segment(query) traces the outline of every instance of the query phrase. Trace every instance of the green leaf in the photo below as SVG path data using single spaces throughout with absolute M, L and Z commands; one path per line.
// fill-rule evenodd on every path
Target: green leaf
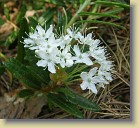
M 17 24 L 20 23 L 20 22 L 25 15 L 27 10 L 26 5 L 24 3 L 21 7 L 20 11 L 16 18 L 16 22 Z
M 81 5 L 82 4 L 84 3 L 84 0 L 79 0 Z
M 82 12 L 78 14 L 81 15 L 92 15 L 102 17 L 110 17 L 120 19 L 120 17 L 118 16 L 106 13 L 98 13 L 86 12 Z
M 83 116 L 81 112 L 82 111 L 78 111 L 80 110 L 74 105 L 66 101 L 66 100 L 63 95 L 59 94 L 49 94 L 48 97 L 49 101 L 54 104 L 54 105 L 59 107 L 64 110 L 70 114 L 76 116 L 74 117 L 83 118 Z
M 0 20 L 0 26 L 4 24 L 4 21 L 1 17 Z
M 0 64 L 0 75 L 2 75 L 3 74 L 5 70 L 4 66 Z
M 108 5 L 118 6 L 121 7 L 125 8 L 130 9 L 130 6 L 126 4 L 123 4 L 119 2 L 115 2 L 105 1 L 95 1 L 95 4 Z
M 125 9 L 123 8 L 115 8 L 115 9 L 107 11 L 105 11 L 105 13 L 110 14 L 116 14 L 121 12 Z
M 65 2 L 64 4 L 63 0 L 51 0 L 52 3 L 59 6 L 65 6 Z
M 45 22 L 47 26 L 45 27 L 49 28 L 48 23 L 48 22 L 52 20 L 55 13 L 56 8 L 51 8 L 53 9 L 49 8 L 48 8 L 46 12 L 42 13 L 43 14 L 39 17 L 38 21 L 42 27 L 43 26 L 45 25 Z
M 32 65 L 36 65 L 36 64 L 38 60 L 37 56 L 36 58 L 35 55 L 35 51 L 30 50 L 27 48 L 25 48 L 25 58 L 24 59 L 30 63 Z
M 66 98 L 69 102 L 78 106 L 82 108 L 97 112 L 100 111 L 100 107 L 95 103 L 87 99 L 86 98 L 75 93 L 69 89 L 67 88 L 60 88 L 59 91 L 60 92 L 64 93 L 66 97 Z
M 8 46 L 14 42 L 17 38 L 18 33 L 17 30 L 13 30 L 15 31 L 12 31 L 10 35 L 9 35 L 4 44 L 6 46 Z
M 7 19 L 10 20 L 10 16 L 8 8 L 4 7 L 4 13 Z
M 82 23 L 86 22 L 91 23 L 95 23 L 104 24 L 117 27 L 123 29 L 127 29 L 125 27 L 118 25 L 114 23 L 102 21 L 96 20 L 81 20 L 83 21 L 78 21 L 75 23 Z
M 44 9 L 42 8 L 46 6 L 43 4 L 45 4 L 44 0 L 33 0 L 32 3 L 32 5 L 33 9 L 37 10 Z
M 41 79 L 40 80 L 46 84 L 48 84 L 50 81 L 50 77 L 49 76 L 50 72 L 46 69 L 44 71 L 44 68 L 40 67 L 39 68 L 36 64 L 38 60 L 35 56 L 35 55 L 34 51 L 33 51 L 26 49 L 25 52 L 26 53 L 25 60 L 28 65 L 27 67 L 31 69 L 29 70 L 31 70 L 35 73 L 33 74 L 37 74 L 39 76 L 37 77 Z
M 24 59 L 25 52 L 23 43 L 22 43 L 24 39 L 23 40 L 23 36 L 25 39 L 27 37 L 27 33 L 29 33 L 29 29 L 28 24 L 26 18 L 22 18 L 20 22 L 20 29 L 18 37 L 18 44 L 17 57 L 18 60 L 23 63 Z
M 4 66 L 9 69 L 9 70 L 13 75 L 15 77 L 18 79 L 19 79 L 19 81 L 23 82 L 26 86 L 33 89 L 37 89 L 37 90 L 41 89 L 43 83 L 42 82 L 38 76 L 38 74 L 35 74 L 34 71 L 24 65 L 19 61 L 15 59 L 11 58 L 8 62 L 3 62 Z
M 34 91 L 33 91 L 29 89 L 25 89 L 21 90 L 18 94 L 18 96 L 21 98 L 29 97 L 34 95 Z
M 61 31 L 62 33 L 65 26 L 65 17 L 63 17 L 61 12 L 59 11 L 58 10 L 57 19 L 57 27 L 56 27 L 58 34 L 62 35 L 61 34 Z
M 36 27 L 38 25 L 38 22 L 37 22 L 38 21 L 33 18 L 33 17 L 30 17 L 28 18 L 30 22 L 29 25 L 30 27 L 32 32 L 32 28 L 35 30 Z M 33 27 L 31 28 L 31 27 Z

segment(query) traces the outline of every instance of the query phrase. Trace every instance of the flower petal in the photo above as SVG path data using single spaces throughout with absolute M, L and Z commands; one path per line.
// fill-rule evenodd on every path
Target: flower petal
M 89 88 L 93 93 L 97 94 L 98 91 L 97 90 L 95 84 L 90 84 L 90 86 L 88 86 L 88 90 Z
M 87 65 L 93 65 L 93 62 L 89 59 L 91 58 L 84 58 L 84 61 L 83 62 Z
M 39 35 L 40 33 L 41 36 L 45 34 L 45 30 L 39 25 L 38 24 L 36 28 L 38 32 Z
M 91 77 L 95 75 L 98 68 L 96 67 L 95 67 L 89 71 L 89 76 Z
M 87 72 L 82 72 L 80 75 L 81 78 L 85 81 L 87 81 L 88 76 Z
M 48 70 L 52 73 L 56 73 L 56 71 L 54 63 L 50 62 L 52 63 L 48 63 Z
M 47 65 L 47 61 L 45 60 L 40 60 L 35 64 L 38 66 L 42 67 L 46 67 Z
M 80 55 L 81 53 L 79 49 L 79 46 L 78 45 L 74 45 L 73 51 L 74 51 L 76 55 Z
M 84 81 L 82 82 L 84 83 L 80 84 L 82 90 L 83 90 L 87 89 L 88 85 L 88 83 Z

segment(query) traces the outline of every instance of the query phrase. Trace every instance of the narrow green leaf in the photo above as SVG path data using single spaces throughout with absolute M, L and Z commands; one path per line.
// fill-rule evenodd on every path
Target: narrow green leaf
M 104 24 L 117 27 L 123 29 L 127 29 L 125 27 L 118 25 L 114 23 L 102 21 L 96 20 L 81 20 L 83 21 L 78 21 L 75 23 L 84 23 L 82 22 L 95 23 Z
M 20 29 L 18 37 L 18 44 L 17 57 L 18 60 L 23 63 L 24 59 L 25 52 L 23 43 L 22 43 L 24 39 L 23 38 L 27 37 L 27 33 L 29 33 L 29 29 L 28 24 L 26 18 L 22 18 L 20 22 Z
M 47 85 L 49 83 L 50 79 L 49 75 L 50 73 L 47 69 L 43 70 L 45 69 L 41 67 L 38 67 L 36 64 L 38 60 L 35 56 L 35 55 L 34 51 L 33 51 L 26 49 L 25 52 L 26 53 L 25 60 L 28 65 L 27 67 L 35 73 L 33 74 L 37 74 L 39 76 L 37 77 L 41 79 L 38 80 L 40 80 L 46 84 Z
M 10 20 L 10 16 L 8 8 L 4 7 L 4 13 L 7 19 Z
M 45 27 L 49 28 L 48 23 L 50 21 L 51 21 L 55 13 L 56 8 L 51 8 L 53 9 L 49 8 L 48 8 L 46 12 L 42 13 L 43 14 L 39 17 L 38 22 L 39 22 L 41 26 L 45 25 L 45 22 L 47 26 Z
M 16 22 L 17 24 L 20 23 L 20 22 L 25 15 L 27 10 L 26 6 L 27 5 L 23 4 L 20 9 L 20 11 L 16 18 Z
M 34 30 L 38 24 L 37 20 L 36 20 L 32 17 L 30 17 L 28 18 L 30 22 L 29 24 L 30 28 L 31 26 Z M 31 28 L 31 30 L 32 30 L 32 29 Z
M 51 73 L 47 70 L 43 70 L 42 68 L 35 66 L 25 66 L 29 69 L 30 69 L 33 74 L 35 74 L 37 80 L 38 79 L 41 83 L 45 83 L 47 85 L 49 83 L 50 79 L 49 74 Z
M 116 14 L 121 12 L 125 9 L 123 8 L 115 8 L 115 9 L 107 11 L 105 11 L 105 13 L 110 14 Z
M 17 38 L 18 33 L 17 30 L 15 30 L 12 32 L 11 33 L 6 40 L 4 44 L 6 46 L 8 46 L 14 42 Z
M 20 79 L 18 80 L 24 83 L 24 84 L 30 88 L 37 89 L 37 90 L 41 89 L 42 85 L 43 84 L 41 80 L 39 79 L 37 74 L 34 74 L 34 72 L 28 68 L 19 61 L 15 59 L 11 58 L 8 62 L 3 62 L 4 66 L 9 69 L 9 70 L 13 75 L 15 77 L 18 79 Z
M 64 93 L 66 97 L 67 100 L 73 104 L 74 104 L 82 108 L 97 112 L 98 111 L 100 111 L 100 107 L 95 103 L 89 100 L 82 96 L 75 93 L 69 89 L 67 88 L 60 88 L 59 91 L 60 92 Z
M 54 104 L 54 105 L 59 107 L 64 110 L 70 114 L 76 116 L 74 117 L 83 118 L 83 116 L 81 112 L 82 111 L 78 111 L 80 110 L 74 105 L 66 101 L 66 100 L 63 95 L 57 94 L 49 94 L 48 97 L 49 101 Z
M 0 64 L 0 75 L 2 75 L 3 74 L 5 70 L 4 66 Z
M 58 34 L 62 34 L 60 33 L 63 32 L 63 28 L 65 27 L 65 18 L 63 17 L 61 12 L 59 11 L 58 10 L 57 19 L 57 27 L 56 27 Z
M 123 4 L 119 2 L 115 2 L 105 1 L 95 1 L 95 4 L 110 5 L 112 5 L 121 7 L 125 8 L 130 9 L 130 6 L 126 4 Z
M 1 17 L 0 20 L 0 26 L 4 24 L 4 21 Z
M 51 0 L 52 3 L 60 6 L 65 6 L 65 2 L 64 4 L 63 0 Z
M 110 17 L 120 19 L 120 17 L 118 16 L 106 13 L 98 13 L 86 12 L 82 12 L 78 14 L 81 15 L 91 15 L 105 17 Z
M 34 95 L 34 92 L 32 90 L 28 89 L 25 89 L 21 90 L 18 94 L 18 96 L 21 98 L 29 97 Z

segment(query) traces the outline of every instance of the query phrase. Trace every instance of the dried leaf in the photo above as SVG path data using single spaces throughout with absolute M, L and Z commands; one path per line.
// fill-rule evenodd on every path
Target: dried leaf
M 0 97 L 0 118 L 3 119 L 32 119 L 37 117 L 41 111 L 42 108 L 45 104 L 46 106 L 47 101 L 46 98 L 42 97 L 35 96 L 30 98 L 31 99 L 26 100 L 26 101 L 18 98 L 17 100 L 17 97 L 15 95 L 11 97 L 8 97 L 6 94 L 5 97 Z

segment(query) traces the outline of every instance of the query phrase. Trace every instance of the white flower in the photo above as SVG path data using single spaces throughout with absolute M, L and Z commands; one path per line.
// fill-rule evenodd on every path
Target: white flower
M 97 68 L 96 67 L 92 69 L 88 72 L 90 73 L 84 72 L 82 72 L 81 75 L 80 75 L 83 80 L 82 84 L 80 85 L 82 89 L 83 90 L 88 89 L 92 91 L 93 93 L 97 94 L 96 83 L 98 83 L 98 77 L 96 76 L 95 75 L 97 71 Z
M 67 45 L 69 45 L 72 39 L 69 35 L 64 35 L 66 36 L 62 36 L 58 39 L 57 40 L 59 44 L 60 48 L 60 49 L 64 49 Z
M 106 80 L 111 81 L 113 80 L 110 72 L 105 70 L 105 69 L 102 68 L 105 66 L 101 66 L 98 71 L 98 75 L 102 77 L 105 77 Z
M 70 67 L 73 65 L 73 62 L 71 53 L 69 53 L 70 49 L 70 46 L 66 46 L 68 47 L 64 47 L 66 48 L 61 51 L 58 52 L 60 53 L 56 56 L 58 56 L 60 60 L 60 62 L 59 62 L 62 68 L 67 67 L 65 66 Z
M 28 38 L 24 39 L 24 43 L 23 41 L 24 45 L 25 43 L 24 47 L 27 47 L 31 50 L 35 50 L 39 49 L 39 45 L 40 46 L 46 41 L 42 39 L 35 39 Z
M 56 54 L 58 53 L 54 53 L 58 50 L 54 50 L 56 51 L 52 54 L 49 54 L 45 52 L 47 51 L 40 50 L 36 50 L 35 52 L 37 55 L 41 60 L 40 59 L 37 63 L 37 66 L 44 67 L 48 67 L 48 70 L 52 73 L 56 73 L 56 71 L 55 66 L 57 62 L 58 64 L 59 60 L 57 56 L 56 58 Z
M 105 49 L 102 47 L 94 48 L 93 44 L 91 47 L 90 45 L 90 55 L 97 60 L 100 61 L 106 60 L 105 53 Z
M 61 66 L 62 68 L 74 66 L 72 65 L 79 63 L 83 63 L 89 66 L 93 65 L 95 63 L 93 62 L 100 64 L 100 65 L 99 69 L 95 67 L 88 72 L 82 72 L 80 75 L 83 81 L 80 86 L 81 86 L 82 90 L 88 89 L 92 91 L 93 93 L 97 94 L 97 91 L 96 86 L 99 86 L 104 88 L 104 85 L 109 83 L 112 79 L 111 70 L 113 67 L 112 62 L 107 60 L 107 58 L 104 47 L 100 46 L 100 40 L 96 39 L 92 39 L 92 33 L 87 34 L 81 34 L 81 32 L 77 32 L 77 29 L 68 28 L 67 30 L 67 34 L 61 33 L 63 34 L 59 35 L 54 34 L 53 30 L 53 26 L 51 24 L 48 30 L 44 30 L 40 25 L 37 25 L 35 30 L 33 33 L 29 33 L 28 38 L 25 38 L 23 43 L 25 48 L 26 47 L 30 49 L 30 50 L 34 50 L 36 55 L 39 59 L 37 63 L 36 64 L 41 67 L 48 68 L 48 70 L 52 73 L 56 73 L 56 67 Z M 71 45 L 73 48 L 73 54 L 71 51 Z M 82 52 L 85 50 L 82 48 L 86 48 L 86 52 Z M 73 40 L 76 44 L 72 43 Z M 80 45 L 81 47 L 78 46 Z
M 78 45 L 74 45 L 73 51 L 75 52 L 75 56 L 73 56 L 73 60 L 75 60 L 75 63 L 85 63 L 87 65 L 91 65 L 94 63 L 90 60 L 89 55 L 88 53 L 82 53 L 80 50 Z
M 45 50 L 47 53 L 51 53 L 51 52 L 55 51 L 56 48 L 57 50 L 58 44 L 57 40 L 53 37 L 49 37 L 51 38 L 48 38 L 48 40 L 46 40 L 39 45 L 39 49 L 41 50 Z
M 76 37 L 79 37 L 80 43 L 80 44 L 93 45 L 91 44 L 95 42 L 92 40 L 92 33 L 90 33 L 86 36 L 85 37 L 80 33 L 78 32 L 77 34 L 79 35 Z
M 75 31 L 71 31 L 70 27 L 69 29 L 68 27 L 67 32 L 68 33 L 70 37 L 74 38 L 76 34 Z
M 113 61 L 104 60 L 103 61 L 99 61 L 97 62 L 101 65 L 100 69 L 104 71 L 111 71 L 113 67 L 112 62 Z
M 36 28 L 38 35 L 39 38 L 43 38 L 46 39 L 50 37 L 54 37 L 53 28 L 52 24 L 51 26 L 50 24 L 50 28 L 46 31 L 39 25 L 38 24 Z

